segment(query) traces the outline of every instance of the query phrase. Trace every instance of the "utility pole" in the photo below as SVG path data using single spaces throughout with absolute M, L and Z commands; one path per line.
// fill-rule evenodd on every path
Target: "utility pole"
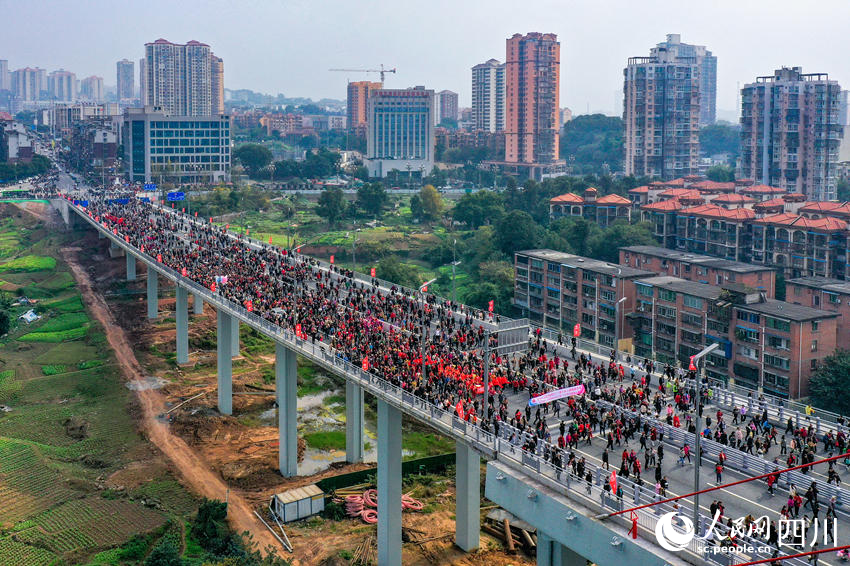
M 488 415 L 487 413 L 489 401 L 489 372 L 490 350 L 490 340 L 491 334 L 488 330 L 485 334 L 485 343 L 483 351 L 484 355 L 483 368 L 483 402 L 482 400 L 483 410 L 482 414 L 485 421 L 486 421 Z
M 421 354 L 421 369 L 422 383 L 424 384 L 427 378 L 426 361 L 426 341 L 427 321 L 425 309 L 426 305 L 425 295 L 427 287 L 437 279 L 435 278 L 421 285 L 418 290 L 422 303 Z
M 693 522 L 697 535 L 701 534 L 699 519 L 699 504 L 700 478 L 701 456 L 701 421 L 702 420 L 700 382 L 699 375 L 695 378 L 696 384 L 695 439 L 695 451 L 694 490 L 696 493 L 694 496 L 694 505 Z M 719 343 L 713 343 L 705 348 L 693 357 L 693 364 L 698 364 L 700 359 L 706 355 L 719 347 Z M 702 367 L 704 371 L 704 361 Z

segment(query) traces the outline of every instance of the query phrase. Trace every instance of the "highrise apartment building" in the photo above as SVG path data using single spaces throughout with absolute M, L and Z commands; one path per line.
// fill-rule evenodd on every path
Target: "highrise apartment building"
M 422 174 L 430 173 L 434 165 L 434 149 L 435 141 L 433 121 L 434 105 L 434 91 L 418 86 L 406 89 L 382 89 L 373 91 L 369 97 L 367 107 L 367 165 L 370 177 L 385 177 L 391 170 L 414 172 Z
M 39 100 L 42 92 L 47 90 L 47 85 L 43 83 L 45 75 L 42 69 L 29 67 L 16 70 L 12 73 L 11 88 L 13 96 L 21 101 L 27 102 Z
M 48 77 L 48 87 L 49 95 L 52 100 L 72 102 L 77 99 L 78 91 L 77 81 L 75 73 L 61 69 L 51 73 Z
M 435 112 L 435 121 L 438 126 L 443 120 L 458 120 L 458 94 L 449 90 L 444 90 L 435 94 L 435 101 L 436 105 Z
M 665 51 L 677 58 L 695 58 L 699 69 L 699 83 L 700 101 L 699 122 L 700 126 L 712 124 L 716 121 L 716 100 L 717 58 L 704 46 L 682 43 L 680 34 L 668 34 L 665 42 L 659 43 L 656 47 L 651 49 L 650 55 L 656 57 Z
M 139 59 L 139 84 L 140 88 L 139 93 L 139 97 L 141 106 L 145 106 L 148 105 L 147 98 L 147 63 L 145 58 Z
M 8 61 L 4 59 L 0 59 L 0 90 L 11 90 L 11 77 L 8 68 Z
M 474 129 L 486 131 L 493 133 L 503 131 L 505 127 L 505 65 L 493 58 L 485 62 L 472 67 L 472 119 Z
M 358 81 L 348 83 L 347 94 L 347 122 L 348 128 L 353 129 L 360 127 L 365 127 L 367 120 L 367 103 L 371 93 L 382 88 L 382 82 Z
M 629 58 L 624 73 L 624 129 L 625 171 L 627 175 L 658 177 L 664 181 L 698 173 L 699 157 L 700 77 L 699 60 L 695 57 L 679 56 L 676 50 L 658 49 L 655 56 Z
M 207 116 L 214 114 L 212 87 L 212 55 L 209 45 L 193 40 L 184 45 L 172 43 L 164 39 L 159 39 L 155 42 L 145 44 L 146 59 L 145 70 L 145 104 L 159 109 L 166 113 L 174 115 Z
M 210 53 L 211 79 L 211 106 L 213 114 L 224 114 L 224 68 L 223 59 Z
M 506 95 L 505 128 L 505 162 L 533 165 L 554 163 L 558 160 L 560 123 L 559 114 L 559 91 L 560 45 L 555 34 L 534 32 L 526 35 L 517 34 L 506 40 L 505 89 Z
M 81 97 L 87 100 L 95 102 L 103 102 L 104 98 L 104 81 L 102 77 L 94 76 L 83 79 L 80 83 L 80 93 Z
M 133 61 L 124 59 L 116 63 L 117 81 L 117 98 L 119 102 L 131 100 L 135 98 L 134 69 L 134 65 Z
M 783 68 L 768 76 L 757 77 L 756 82 L 745 85 L 741 92 L 741 177 L 751 178 L 762 184 L 781 188 L 806 195 L 809 200 L 835 200 L 837 196 L 837 167 L 840 141 L 843 131 L 840 118 L 840 86 L 825 73 L 802 74 L 802 67 Z

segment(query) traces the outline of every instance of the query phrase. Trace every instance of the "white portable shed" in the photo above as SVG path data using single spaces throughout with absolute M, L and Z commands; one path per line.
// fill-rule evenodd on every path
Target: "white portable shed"
M 285 492 L 273 495 L 270 502 L 270 509 L 284 523 L 290 522 L 301 519 L 320 513 L 324 510 L 324 492 L 314 484 L 292 489 Z

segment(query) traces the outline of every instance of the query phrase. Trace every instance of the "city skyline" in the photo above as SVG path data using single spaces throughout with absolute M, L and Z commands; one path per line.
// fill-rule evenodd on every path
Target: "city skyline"
M 783 66 L 798 66 L 828 74 L 842 84 L 850 83 L 850 70 L 841 55 L 850 44 L 839 28 L 850 14 L 850 4 L 834 1 L 824 2 L 816 14 L 792 2 L 707 2 L 701 10 L 671 14 L 662 2 L 649 1 L 637 6 L 624 4 L 614 12 L 587 2 L 534 1 L 520 14 L 507 1 L 456 5 L 437 1 L 433 9 L 410 18 L 411 10 L 383 10 L 390 5 L 379 1 L 357 6 L 329 0 L 323 13 L 325 32 L 316 33 L 310 23 L 310 5 L 300 0 L 283 5 L 261 3 L 249 9 L 220 2 L 205 3 L 206 10 L 197 10 L 198 3 L 168 4 L 155 0 L 133 22 L 132 33 L 115 33 L 116 26 L 104 19 L 109 10 L 99 10 L 96 1 L 83 10 L 48 1 L 20 5 L 2 0 L 0 6 L 10 24 L 0 47 L 0 58 L 8 59 L 10 70 L 28 67 L 72 70 L 79 77 L 104 76 L 108 87 L 114 87 L 115 62 L 121 59 L 139 60 L 144 43 L 160 36 L 182 44 L 192 39 L 213 45 L 228 65 L 225 87 L 298 97 L 345 99 L 348 80 L 378 80 L 375 74 L 325 72 L 329 67 L 372 68 L 382 63 L 399 70 L 387 80 L 386 88 L 404 88 L 418 84 L 459 93 L 461 107 L 471 106 L 470 68 L 486 60 L 503 57 L 506 39 L 515 33 L 556 33 L 562 45 L 561 82 L 561 105 L 572 108 L 577 115 L 588 110 L 619 114 L 622 102 L 622 68 L 629 57 L 663 41 L 668 33 L 680 33 L 683 42 L 706 46 L 718 58 L 717 117 L 729 119 L 728 112 L 738 113 L 738 87 Z M 40 42 L 28 41 L 27 17 L 34 10 L 46 12 Z M 468 22 L 480 17 L 483 5 L 485 26 L 475 28 L 470 42 Z M 429 31 L 437 28 L 442 36 L 459 39 L 439 42 L 429 39 Z M 68 40 L 66 29 L 75 29 L 87 42 Z M 381 34 L 372 32 L 376 13 L 381 13 Z M 830 36 L 831 50 L 820 49 L 824 36 Z M 756 18 L 763 23 L 756 31 L 747 23 Z M 50 37 L 63 37 L 62 44 L 54 43 Z M 654 17 L 663 9 L 666 18 Z M 581 20 L 598 25 L 577 25 Z

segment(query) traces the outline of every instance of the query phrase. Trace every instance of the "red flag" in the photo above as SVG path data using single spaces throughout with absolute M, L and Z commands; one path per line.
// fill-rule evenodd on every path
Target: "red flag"
M 187 270 L 184 266 L 181 270 L 181 275 L 184 277 L 188 276 L 187 275 Z
M 209 223 L 211 224 L 213 223 L 213 219 L 211 216 L 209 219 Z
M 117 235 L 117 228 L 114 228 L 113 230 L 113 234 L 116 235 Z
M 488 311 L 492 313 L 493 311 L 494 313 L 494 300 L 490 300 L 488 303 Z
M 576 323 L 573 329 L 573 336 L 576 337 L 580 337 L 581 333 L 581 327 L 579 323 Z
M 125 235 L 125 242 L 128 243 L 129 243 L 129 236 Z
M 273 237 L 269 236 L 269 239 L 268 242 L 270 246 L 272 243 L 272 238 Z
M 253 310 L 253 305 L 252 300 L 247 300 L 245 304 L 246 308 L 249 311 L 247 312 L 252 312 Z
M 216 290 L 216 286 L 215 282 L 212 282 L 210 286 L 211 291 L 214 293 Z
M 171 206 L 172 209 L 176 208 L 175 207 L 174 203 L 172 203 Z
M 426 285 L 421 288 L 422 293 L 427 293 L 427 289 L 428 289 L 427 285 Z
M 373 266 L 370 271 L 370 276 L 374 278 L 376 275 L 376 270 Z
M 331 255 L 330 258 L 330 264 L 334 265 L 334 255 Z
M 616 494 L 617 490 L 617 480 L 616 471 L 612 470 L 609 480 L 609 482 L 612 492 L 612 494 Z
M 185 213 L 185 207 L 183 208 L 181 208 L 181 213 Z
M 157 261 L 161 263 L 162 261 L 162 256 L 161 254 L 157 254 Z
M 369 364 L 368 357 L 364 357 L 362 361 L 362 367 L 363 371 L 368 371 L 369 369 Z
M 196 217 L 198 216 L 198 212 L 196 211 L 194 214 L 195 218 Z
M 225 230 L 229 230 L 229 224 L 227 224 L 226 223 Z
M 145 251 L 145 246 L 143 245 L 141 245 L 140 250 L 143 254 Z
M 248 229 L 246 229 L 246 235 L 247 237 L 250 233 L 250 230 Z
M 691 371 L 696 371 L 697 369 L 696 365 L 694 364 L 694 360 L 695 356 L 690 356 L 689 369 Z
M 456 406 L 456 410 L 457 414 L 461 420 L 463 420 L 465 415 L 462 401 L 458 401 L 457 405 Z

